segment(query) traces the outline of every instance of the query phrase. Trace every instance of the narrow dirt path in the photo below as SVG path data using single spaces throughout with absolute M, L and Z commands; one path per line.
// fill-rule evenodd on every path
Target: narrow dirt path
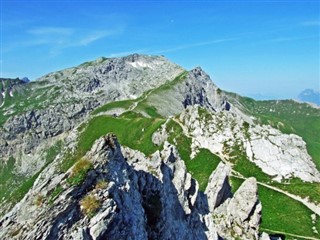
M 179 125 L 182 129 L 185 136 L 189 138 L 193 138 L 192 137 L 189 133 L 188 130 L 185 125 L 184 125 L 177 119 L 173 117 L 172 119 L 171 117 L 172 120 L 178 124 L 179 124 Z
M 261 182 L 257 182 L 258 184 L 273 190 L 281 193 L 297 201 L 298 201 L 304 205 L 308 208 L 313 212 L 319 216 L 320 216 L 320 206 L 319 206 L 314 203 L 310 202 L 305 199 L 301 198 L 301 197 L 287 192 L 283 190 L 278 188 Z M 246 179 L 245 177 L 241 176 L 241 174 L 233 170 L 232 171 L 232 176 L 242 179 Z
M 259 184 L 266 187 L 284 194 L 289 197 L 295 200 L 300 202 L 310 209 L 312 211 L 319 216 L 320 216 L 320 206 L 319 206 L 314 203 L 307 201 L 309 200 L 304 199 L 299 196 L 292 194 L 280 189 L 269 185 L 264 183 L 258 182 L 258 184 Z
M 147 97 L 155 90 L 153 89 L 151 90 L 141 99 L 135 102 L 130 106 L 129 107 L 128 109 L 123 112 L 123 113 L 128 112 L 133 110 L 137 107 L 139 103 L 147 99 Z
M 282 234 L 294 237 L 302 238 L 303 239 L 318 240 L 320 239 L 312 237 L 297 235 L 290 233 L 289 233 L 278 231 L 273 230 L 269 229 L 262 228 L 259 230 L 265 231 L 269 231 L 275 233 Z

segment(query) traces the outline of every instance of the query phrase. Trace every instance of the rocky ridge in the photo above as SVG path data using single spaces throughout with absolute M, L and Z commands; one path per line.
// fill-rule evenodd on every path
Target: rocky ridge
M 42 172 L 31 190 L 18 205 L 0 220 L 1 229 L 0 234 L 1 239 L 139 239 L 219 239 L 219 236 L 228 236 L 229 240 L 238 237 L 242 239 L 259 239 L 258 232 L 261 207 L 256 194 L 256 186 L 253 179 L 246 180 L 233 197 L 228 186 L 228 171 L 222 162 L 211 177 L 205 193 L 198 192 L 198 184 L 187 171 L 174 146 L 166 142 L 162 150 L 155 153 L 149 158 L 137 151 L 126 148 L 121 149 L 114 135 L 108 135 L 97 141 L 85 157 L 92 165 L 83 183 L 76 186 L 69 186 L 68 179 L 72 173 L 72 169 L 65 173 L 59 174 L 54 170 L 57 166 L 57 162 Z M 84 213 L 82 200 L 87 196 L 92 196 L 99 204 L 93 214 L 88 216 Z M 223 218 L 226 224 L 236 223 L 236 233 L 229 228 L 219 227 L 213 216 L 220 216 L 224 213 L 228 218 Z M 51 202 L 49 197 L 58 186 L 61 190 L 60 194 Z M 217 192 L 220 197 L 213 197 Z M 99 181 L 105 183 L 98 186 Z
M 180 114 L 187 106 L 191 106 L 197 104 L 205 108 L 210 112 L 214 113 L 224 111 L 229 111 L 241 116 L 248 121 L 253 122 L 250 118 L 238 110 L 237 106 L 232 106 L 228 100 L 227 96 L 213 83 L 208 74 L 203 71 L 199 66 L 190 71 L 182 74 L 173 81 L 170 86 L 166 86 L 165 88 L 156 90 L 150 94 L 146 100 L 147 104 L 154 107 L 161 116 L 169 117 Z

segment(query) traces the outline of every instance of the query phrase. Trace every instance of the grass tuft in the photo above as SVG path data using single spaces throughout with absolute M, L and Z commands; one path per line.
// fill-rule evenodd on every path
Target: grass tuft
M 36 206 L 40 207 L 41 205 L 42 207 L 42 203 L 43 204 L 45 199 L 43 195 L 39 194 L 40 195 L 37 195 L 34 202 Z
M 96 189 L 105 189 L 106 188 L 108 184 L 105 180 L 101 179 L 96 183 L 95 188 Z
M 49 199 L 49 203 L 50 205 L 53 204 L 54 200 L 58 198 L 58 197 L 64 190 L 61 185 L 57 185 L 56 187 L 52 192 Z
M 83 213 L 90 218 L 94 216 L 94 215 L 100 207 L 101 203 L 99 199 L 95 196 L 91 194 L 87 195 L 80 201 L 80 207 Z
M 91 162 L 88 160 L 83 158 L 76 162 L 76 163 L 72 169 L 71 173 L 67 181 L 69 184 L 74 186 L 79 185 L 84 181 L 87 175 L 87 173 L 93 166 Z

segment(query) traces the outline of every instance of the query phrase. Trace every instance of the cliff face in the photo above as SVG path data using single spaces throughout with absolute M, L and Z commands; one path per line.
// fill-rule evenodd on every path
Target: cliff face
M 198 191 L 198 184 L 187 171 L 184 163 L 179 156 L 174 146 L 166 142 L 161 150 L 148 157 L 140 152 L 126 148 L 121 148 L 114 135 L 108 135 L 96 141 L 92 148 L 84 157 L 91 167 L 80 185 L 73 186 L 70 181 L 75 171 L 75 167 L 66 173 L 60 174 L 56 173 L 58 164 L 54 164 L 40 175 L 34 186 L 21 202 L 0 221 L 1 230 L 0 235 L 1 239 L 219 239 L 219 236 L 226 236 L 230 239 L 237 237 L 244 239 L 258 239 L 259 222 L 261 211 L 261 205 L 257 198 L 257 187 L 253 179 L 247 179 L 232 198 L 228 179 L 229 169 L 222 162 L 212 175 L 205 194 Z M 236 222 L 236 232 L 228 227 Z M 225 225 L 220 225 L 223 220 Z

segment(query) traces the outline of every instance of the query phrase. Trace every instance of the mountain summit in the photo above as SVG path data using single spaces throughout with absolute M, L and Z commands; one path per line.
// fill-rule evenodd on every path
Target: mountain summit
M 9 79 L 2 79 L 0 117 L 0 217 L 0 239 L 262 239 L 289 239 L 293 238 L 318 239 L 320 230 L 320 171 L 320 143 L 318 137 L 320 133 L 320 110 L 309 105 L 288 100 L 278 101 L 258 101 L 221 90 L 199 66 L 188 71 L 163 57 L 134 54 L 119 58 L 102 58 L 71 68 L 48 74 L 34 81 L 25 82 Z
M 298 99 L 305 102 L 313 103 L 319 106 L 320 106 L 320 92 L 312 89 L 305 89 L 305 90 L 301 92 L 298 96 Z

